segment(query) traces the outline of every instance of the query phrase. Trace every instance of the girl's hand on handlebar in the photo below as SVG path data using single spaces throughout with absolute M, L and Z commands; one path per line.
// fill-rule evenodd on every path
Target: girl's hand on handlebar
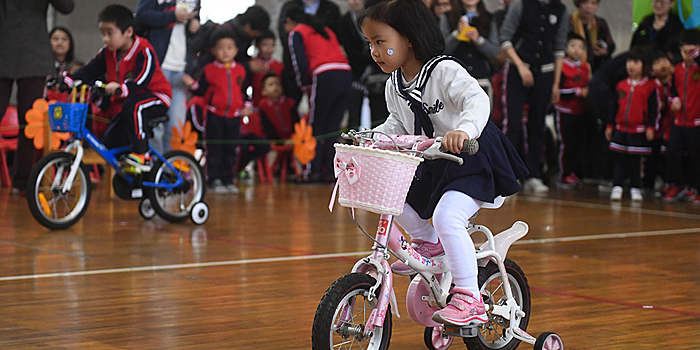
M 104 88 L 107 93 L 111 95 L 115 95 L 116 94 L 118 89 L 120 89 L 121 85 L 119 83 L 115 82 L 111 82 L 107 84 L 106 84 Z
M 442 147 L 447 150 L 453 153 L 457 154 L 461 153 L 463 145 L 464 145 L 465 141 L 469 140 L 469 136 L 465 132 L 458 130 L 447 132 L 443 138 L 442 143 Z

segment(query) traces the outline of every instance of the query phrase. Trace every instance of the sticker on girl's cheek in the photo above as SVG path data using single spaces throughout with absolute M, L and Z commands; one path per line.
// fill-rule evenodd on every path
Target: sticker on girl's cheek
M 394 49 L 391 49 L 391 48 L 387 50 L 387 54 L 391 56 L 393 56 L 394 52 Z

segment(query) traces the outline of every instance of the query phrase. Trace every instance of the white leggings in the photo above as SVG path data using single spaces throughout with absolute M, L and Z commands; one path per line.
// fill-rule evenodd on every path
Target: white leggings
M 413 239 L 418 239 L 435 244 L 439 238 L 446 253 L 446 259 L 451 271 L 456 287 L 466 289 L 475 295 L 479 295 L 478 280 L 478 272 L 475 249 L 474 245 L 467 230 L 468 221 L 484 203 L 458 191 L 447 191 L 440 199 L 433 214 L 434 229 L 429 221 L 421 218 L 411 206 L 406 203 L 402 214 L 394 219 Z

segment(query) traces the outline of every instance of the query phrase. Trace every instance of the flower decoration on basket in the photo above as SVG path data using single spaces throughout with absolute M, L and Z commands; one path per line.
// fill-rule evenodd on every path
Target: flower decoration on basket
M 302 119 L 293 126 L 295 131 L 291 138 L 294 144 L 293 152 L 296 158 L 304 165 L 305 165 L 315 158 L 315 150 L 317 142 L 312 133 L 313 131 L 312 126 L 307 124 L 306 119 Z
M 198 140 L 198 134 L 192 131 L 192 125 L 190 121 L 185 122 L 184 127 L 181 121 L 178 121 L 180 127 L 179 130 L 174 126 L 171 128 L 172 136 L 170 141 L 170 145 L 173 150 L 180 150 L 188 153 L 194 155 L 196 148 L 196 144 Z
M 45 137 L 44 132 L 48 130 L 48 122 L 49 102 L 41 98 L 34 101 L 32 108 L 28 110 L 25 116 L 27 123 L 24 130 L 25 136 L 29 139 L 33 139 L 34 147 L 39 150 L 44 148 Z M 66 140 L 70 137 L 70 133 L 51 132 L 50 137 L 50 147 L 53 151 L 59 148 L 62 140 Z M 55 102 L 54 100 L 49 103 Z

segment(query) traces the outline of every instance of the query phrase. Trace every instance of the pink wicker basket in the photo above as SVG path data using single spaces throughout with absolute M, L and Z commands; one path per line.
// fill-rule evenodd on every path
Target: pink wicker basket
M 331 202 L 331 208 L 337 191 L 339 187 L 338 201 L 342 206 L 363 209 L 379 214 L 400 215 L 417 166 L 424 160 L 422 158 L 408 155 L 397 152 L 342 144 L 335 144 L 336 153 L 334 161 L 334 168 L 337 181 Z

